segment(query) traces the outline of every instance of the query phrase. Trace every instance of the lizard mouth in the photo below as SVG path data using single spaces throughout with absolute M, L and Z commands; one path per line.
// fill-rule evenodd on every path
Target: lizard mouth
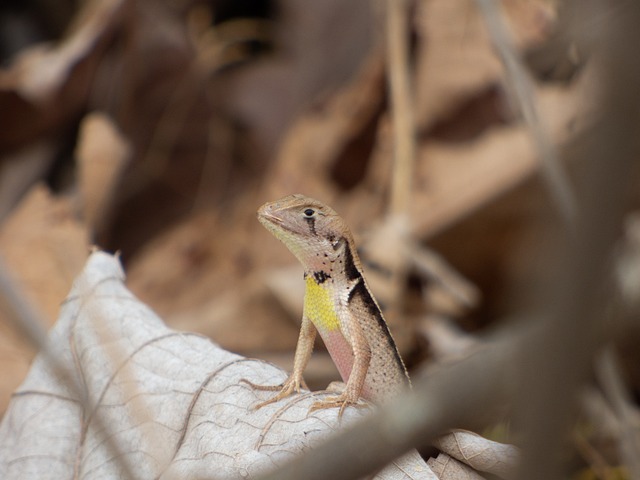
M 268 211 L 262 211 L 259 212 L 258 218 L 261 223 L 271 223 L 279 226 L 283 226 L 283 220 L 279 217 L 274 215 Z
M 290 231 L 290 230 L 284 223 L 283 219 L 267 211 L 260 211 L 258 215 L 258 220 L 268 229 L 278 228 L 283 230 Z
M 273 232 L 281 231 L 288 232 L 288 233 L 306 236 L 306 234 L 297 230 L 293 228 L 289 225 L 279 216 L 275 215 L 268 211 L 259 211 L 258 218 L 259 221 L 264 227 Z

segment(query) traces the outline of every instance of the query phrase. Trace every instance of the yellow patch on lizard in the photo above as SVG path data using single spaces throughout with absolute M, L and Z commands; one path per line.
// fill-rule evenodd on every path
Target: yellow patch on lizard
M 304 304 L 304 313 L 306 317 L 313 322 L 317 329 L 326 331 L 339 330 L 339 321 L 334 306 L 334 300 L 329 288 L 317 283 L 311 275 L 308 275 L 306 279 L 306 288 Z

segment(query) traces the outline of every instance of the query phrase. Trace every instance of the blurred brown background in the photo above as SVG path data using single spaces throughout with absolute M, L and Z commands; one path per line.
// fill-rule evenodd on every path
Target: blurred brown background
M 469 0 L 426 0 L 411 4 L 406 35 L 416 144 L 411 181 L 401 187 L 410 192 L 407 210 L 410 261 L 385 258 L 384 252 L 402 249 L 388 213 L 395 168 L 393 146 L 398 134 L 392 123 L 384 4 L 360 0 L 311 2 L 299 0 L 261 1 L 123 0 L 63 1 L 4 2 L 0 8 L 0 219 L 0 251 L 8 268 L 51 324 L 92 245 L 121 254 L 131 289 L 176 329 L 203 332 L 227 349 L 290 366 L 297 336 L 302 299 L 301 273 L 293 257 L 255 221 L 255 210 L 266 201 L 295 191 L 319 198 L 341 213 L 354 230 L 374 293 L 388 306 L 387 318 L 409 365 L 460 349 L 511 311 L 536 279 L 540 248 L 557 219 L 539 175 L 538 157 L 527 130 L 509 96 L 504 70 L 475 3 Z M 536 106 L 554 142 L 569 149 L 591 117 L 594 74 L 587 50 L 571 32 L 579 17 L 569 4 L 552 0 L 506 0 L 500 3 L 514 42 L 534 82 Z M 25 374 L 35 352 L 0 318 L 0 413 Z M 306 375 L 312 388 L 324 385 L 337 374 L 321 347 Z

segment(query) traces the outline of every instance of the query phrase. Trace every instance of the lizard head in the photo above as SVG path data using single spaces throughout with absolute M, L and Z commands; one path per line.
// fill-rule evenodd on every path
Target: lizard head
M 319 201 L 299 194 L 293 194 L 273 202 L 265 203 L 257 212 L 258 220 L 276 237 L 284 243 L 303 265 L 306 270 L 315 269 L 328 259 L 331 260 L 342 253 L 350 236 L 347 225 L 339 215 L 331 208 Z

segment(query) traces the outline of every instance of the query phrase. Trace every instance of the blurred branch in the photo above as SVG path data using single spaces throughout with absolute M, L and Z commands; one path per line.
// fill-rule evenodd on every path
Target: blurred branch
M 604 326 L 604 302 L 610 301 L 603 293 L 614 243 L 620 231 L 633 177 L 632 172 L 637 153 L 635 140 L 640 117 L 640 99 L 637 94 L 637 86 L 640 82 L 640 63 L 627 61 L 634 52 L 629 47 L 640 42 L 637 25 L 640 20 L 640 4 L 627 1 L 623 14 L 609 17 L 600 30 L 599 50 L 593 53 L 602 78 L 599 117 L 591 131 L 586 133 L 572 153 L 575 163 L 581 164 L 583 176 L 577 190 L 581 207 L 574 229 L 566 231 L 557 249 L 557 266 L 543 285 L 549 289 L 539 304 L 551 313 L 543 315 L 545 335 L 533 338 L 522 352 L 525 383 L 520 391 L 519 412 L 525 437 L 524 459 L 519 479 L 563 478 L 559 453 L 564 447 L 568 429 L 575 414 L 575 401 L 580 387 L 589 376 L 595 355 L 613 332 Z M 598 11 L 588 10 L 584 15 L 599 15 Z M 581 32 L 584 36 L 594 32 Z
M 515 335 L 509 335 L 493 342 L 491 348 L 487 348 L 454 365 L 442 368 L 427 377 L 423 376 L 415 381 L 413 390 L 381 407 L 363 422 L 338 434 L 330 441 L 284 466 L 273 473 L 259 478 L 263 480 L 291 480 L 303 478 L 310 480 L 331 478 L 335 480 L 359 478 L 380 468 L 415 446 L 427 443 L 445 431 L 450 425 L 463 426 L 477 424 L 477 412 L 482 411 L 490 414 L 510 396 L 517 372 L 511 359 L 516 355 L 518 345 L 527 340 L 528 334 L 523 331 Z
M 489 34 L 504 66 L 509 88 L 507 88 L 514 102 L 518 106 L 522 116 L 527 125 L 542 162 L 543 172 L 552 196 L 563 218 L 567 224 L 572 224 L 576 220 L 577 208 L 575 195 L 566 174 L 563 170 L 557 150 L 547 129 L 541 119 L 535 99 L 535 93 L 532 80 L 518 54 L 509 35 L 504 21 L 499 11 L 495 0 L 476 0 L 479 9 L 485 20 Z

